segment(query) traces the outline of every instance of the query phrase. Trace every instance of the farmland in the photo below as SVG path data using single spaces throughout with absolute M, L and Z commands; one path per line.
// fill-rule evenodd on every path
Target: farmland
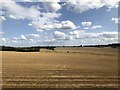
M 80 47 L 59 47 L 52 51 L 43 49 L 41 52 L 25 52 L 5 51 L 1 51 L 2 55 L 2 70 L 3 88 L 97 88 L 117 88 L 118 86 L 118 53 L 117 48 L 112 48 L 106 47 L 108 48 Z

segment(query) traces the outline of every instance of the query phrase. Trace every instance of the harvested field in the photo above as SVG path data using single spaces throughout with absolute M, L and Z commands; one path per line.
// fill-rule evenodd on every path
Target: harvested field
M 40 52 L 19 52 L 3 51 L 2 54 L 2 69 L 3 88 L 117 88 L 118 86 L 118 53 L 117 48 L 81 48 L 73 47 L 75 48 L 66 47 L 64 48 L 56 48 L 55 51 L 49 51 L 44 50 Z

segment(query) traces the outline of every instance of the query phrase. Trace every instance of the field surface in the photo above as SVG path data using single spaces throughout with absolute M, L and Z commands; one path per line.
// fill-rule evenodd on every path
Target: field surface
M 118 53 L 117 48 L 81 48 L 73 47 L 75 48 L 66 47 L 64 48 L 56 48 L 55 51 L 43 50 L 40 51 L 42 52 L 19 52 L 5 51 L 1 52 L 2 54 L 2 70 L 3 88 L 97 88 L 117 88 L 118 86 Z

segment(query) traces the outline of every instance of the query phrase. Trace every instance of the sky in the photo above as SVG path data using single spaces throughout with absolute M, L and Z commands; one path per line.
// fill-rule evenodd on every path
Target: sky
M 120 17 L 118 17 L 118 8 L 119 8 L 118 4 L 119 0 L 67 0 L 64 2 L 58 0 L 54 1 L 50 0 L 43 0 L 45 1 L 39 0 L 23 0 L 19 1 L 11 0 L 0 1 L 0 25 L 1 23 L 0 34 L 1 38 L 0 39 L 0 45 L 15 46 L 66 46 L 75 46 L 84 45 L 105 44 L 118 43 L 118 24 L 120 24 Z

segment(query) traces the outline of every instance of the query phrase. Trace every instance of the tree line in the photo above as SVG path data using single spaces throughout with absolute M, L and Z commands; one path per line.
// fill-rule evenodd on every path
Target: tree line
M 100 45 L 86 45 L 82 46 L 84 45 L 74 46 L 40 46 L 26 47 L 16 47 L 4 46 L 0 46 L 0 51 L 12 51 L 25 52 L 38 52 L 42 49 L 55 50 L 56 47 L 95 47 L 100 48 L 107 47 L 116 48 L 120 47 L 120 43 L 114 43 L 114 44 Z
M 0 51 L 13 51 L 26 52 L 39 52 L 41 48 L 42 49 L 54 50 L 55 47 L 51 46 L 52 47 L 48 46 L 44 47 L 37 46 L 39 47 L 16 47 L 4 46 L 0 46 Z

